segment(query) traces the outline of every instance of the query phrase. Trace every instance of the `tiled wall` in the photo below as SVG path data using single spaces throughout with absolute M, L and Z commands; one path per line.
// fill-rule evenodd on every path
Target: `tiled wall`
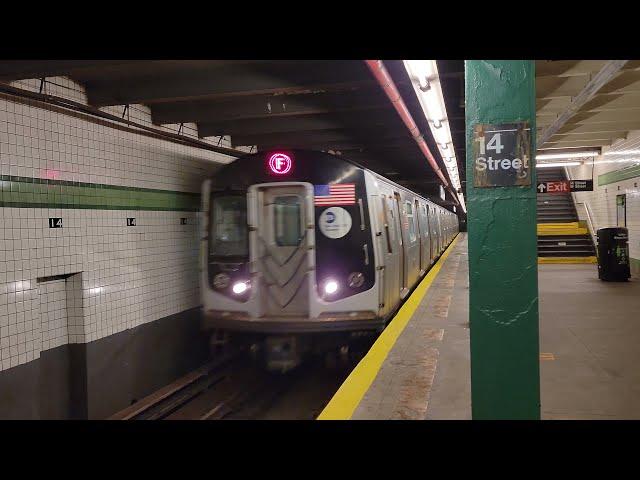
M 0 95 L 0 369 L 4 370 L 38 358 L 41 351 L 68 343 L 89 342 L 199 305 L 198 268 L 198 226 L 199 190 L 203 179 L 221 165 L 234 159 L 217 153 L 153 138 L 61 112 L 53 111 L 33 102 L 27 104 Z M 46 85 L 46 92 L 85 102 L 82 87 L 65 78 L 52 78 Z M 150 115 L 145 106 L 130 106 L 131 119 L 150 124 Z M 39 79 L 14 83 L 20 88 L 39 89 Z M 49 218 L 62 218 L 63 228 L 49 228 Z M 43 277 L 74 275 L 42 282 Z M 186 125 L 186 133 L 195 135 L 194 126 Z M 135 226 L 127 226 L 127 218 L 135 218 Z M 104 109 L 121 112 L 119 106 Z
M 640 172 L 634 165 L 640 164 L 640 131 L 631 132 L 627 139 L 617 141 L 609 149 L 603 149 L 603 155 L 596 157 L 593 167 L 589 161 L 579 167 L 568 167 L 570 178 L 577 179 L 594 179 L 594 192 L 579 192 L 575 194 L 575 201 L 588 203 L 595 229 L 617 226 L 616 203 L 616 196 L 620 194 L 626 194 L 627 226 L 629 233 L 629 246 L 632 262 L 640 262 Z M 583 209 L 578 209 L 581 220 L 587 220 Z M 627 176 L 623 174 L 629 172 Z

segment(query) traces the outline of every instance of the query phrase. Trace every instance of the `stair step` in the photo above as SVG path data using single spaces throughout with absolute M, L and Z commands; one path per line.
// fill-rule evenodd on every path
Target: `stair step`
M 555 222 L 556 223 L 563 223 L 574 218 L 570 217 L 541 217 L 537 219 L 540 220 L 550 224 Z
M 543 240 L 538 240 L 538 248 L 545 248 L 550 247 L 548 248 L 567 247 L 580 247 L 580 248 L 584 247 L 591 248 L 591 245 L 588 240 L 578 240 L 566 242 L 567 241 L 559 241 L 547 242 Z
M 586 241 L 592 238 L 587 234 L 569 235 L 565 235 L 559 234 L 557 235 L 550 235 L 538 238 L 540 239 L 538 240 L 551 242 L 560 241 Z
M 581 247 L 591 248 L 591 245 L 588 240 L 578 240 L 566 242 L 567 241 L 560 241 L 546 242 L 543 240 L 538 240 L 538 248 L 545 248 L 550 247 L 548 248 L 567 247 L 578 247 L 583 248 Z
M 595 254 L 595 251 L 583 250 L 564 250 L 560 251 L 538 251 L 538 256 L 552 256 L 550 257 L 557 256 L 589 256 Z
M 568 211 L 564 209 L 560 209 L 556 210 L 552 210 L 538 211 L 538 217 L 546 217 L 555 218 L 559 216 L 569 217 L 575 220 L 578 220 L 577 216 L 574 212 Z M 545 222 L 540 222 L 543 223 Z
M 559 249 L 554 250 L 548 249 L 537 249 L 538 256 L 549 256 L 566 255 L 570 256 L 581 255 L 594 255 L 595 251 L 591 249 L 575 249 L 569 250 L 565 248 Z

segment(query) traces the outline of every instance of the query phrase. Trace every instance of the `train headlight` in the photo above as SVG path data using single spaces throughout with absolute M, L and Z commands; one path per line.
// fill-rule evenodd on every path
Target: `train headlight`
M 337 281 L 330 279 L 325 282 L 324 289 L 325 293 L 329 295 L 336 293 L 338 290 L 339 286 Z
M 245 293 L 249 287 L 249 282 L 247 281 L 245 282 L 238 282 L 233 285 L 232 289 L 233 293 L 237 294 L 238 295 Z
M 358 288 L 362 286 L 364 282 L 364 275 L 360 272 L 353 272 L 349 275 L 348 280 L 348 284 L 350 288 Z
M 218 289 L 223 289 L 228 287 L 230 282 L 230 278 L 228 274 L 224 273 L 220 273 L 214 276 L 213 283 L 214 287 Z

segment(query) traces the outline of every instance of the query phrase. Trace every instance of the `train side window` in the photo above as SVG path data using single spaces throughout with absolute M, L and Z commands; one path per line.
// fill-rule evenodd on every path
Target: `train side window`
M 388 253 L 392 253 L 392 247 L 390 237 L 390 231 L 388 223 L 387 212 L 386 196 L 382 194 L 381 198 L 382 218 L 383 227 L 384 225 Z
M 294 247 L 299 245 L 302 238 L 301 213 L 301 208 L 299 196 L 288 195 L 290 196 L 279 196 L 274 199 L 274 235 L 277 246 L 290 246 Z
M 424 204 L 420 205 L 420 210 L 422 227 L 421 227 L 427 236 L 429 235 L 426 208 Z
M 405 213 L 407 218 L 409 233 L 409 239 L 410 243 L 414 243 L 416 239 L 415 224 L 413 212 L 413 207 L 411 202 L 405 202 Z

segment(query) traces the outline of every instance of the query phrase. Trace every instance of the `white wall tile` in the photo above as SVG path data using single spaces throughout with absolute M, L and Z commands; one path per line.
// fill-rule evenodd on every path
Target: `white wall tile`
M 200 305 L 198 279 L 198 216 L 196 212 L 2 207 L 0 211 L 0 369 L 6 369 L 38 358 L 41 351 L 68 343 L 90 342 Z M 231 157 L 205 150 L 148 137 L 39 107 L 36 103 L 26 104 L 0 99 L 0 174 L 17 176 L 186 192 L 199 192 L 202 180 L 221 165 L 233 161 Z M 46 92 L 85 103 L 86 97 L 80 85 L 64 77 L 47 78 Z M 131 120 L 151 124 L 150 109 L 141 105 L 131 105 Z M 13 82 L 17 87 L 39 91 L 40 80 Z M 64 228 L 52 229 L 47 225 L 50 217 L 63 217 Z M 69 278 L 37 283 L 37 278 L 76 273 Z M 185 124 L 183 134 L 197 136 L 195 124 Z M 136 217 L 136 227 L 126 227 L 126 217 Z M 122 112 L 122 107 L 106 107 L 105 111 Z M 162 128 L 176 132 L 179 126 L 169 125 Z M 180 225 L 180 218 L 187 217 L 188 225 Z M 228 136 L 221 144 L 230 145 Z
M 617 170 L 636 163 L 640 163 L 640 131 L 630 132 L 628 139 L 616 141 L 609 149 L 603 149 L 603 155 L 596 158 L 594 163 L 588 162 L 578 167 L 568 167 L 570 177 L 576 179 L 594 179 L 594 192 L 579 192 L 574 194 L 575 201 L 588 203 L 595 229 L 617 226 L 616 196 L 620 194 L 626 194 L 627 206 L 627 227 L 629 231 L 629 254 L 631 258 L 640 259 L 640 177 L 630 179 L 598 187 L 598 176 L 611 171 Z M 606 152 L 622 152 L 634 152 L 627 155 L 607 155 Z M 580 207 L 578 211 L 581 220 L 588 220 Z M 624 161 L 620 163 L 599 163 L 613 161 Z

